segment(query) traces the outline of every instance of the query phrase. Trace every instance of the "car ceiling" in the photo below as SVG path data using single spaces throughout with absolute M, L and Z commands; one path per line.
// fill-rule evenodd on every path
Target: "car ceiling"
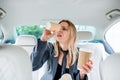
M 113 9 L 120 9 L 120 0 L 0 0 L 0 7 L 4 9 L 7 13 L 5 17 L 4 18 L 0 20 L 0 22 L 3 26 L 6 32 L 6 35 L 9 36 L 10 36 L 9 32 L 10 33 L 12 34 L 13 32 L 11 27 L 14 27 L 18 25 L 29 24 L 41 24 L 45 25 L 47 21 L 58 21 L 62 19 L 68 19 L 75 23 L 75 24 L 80 25 L 86 25 L 95 26 L 97 30 L 97 37 L 101 38 L 103 37 L 103 33 L 105 30 L 115 19 L 113 20 L 109 20 L 107 19 L 105 14 Z

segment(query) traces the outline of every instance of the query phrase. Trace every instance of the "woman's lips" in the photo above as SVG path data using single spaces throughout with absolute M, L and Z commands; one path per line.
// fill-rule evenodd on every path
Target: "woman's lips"
M 62 37 L 62 35 L 57 35 L 57 37 Z

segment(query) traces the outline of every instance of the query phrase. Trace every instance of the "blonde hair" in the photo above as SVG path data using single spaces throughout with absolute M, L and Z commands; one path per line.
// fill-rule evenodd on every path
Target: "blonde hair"
M 70 56 L 71 64 L 70 65 L 74 64 L 74 63 L 77 58 L 77 52 L 78 52 L 76 44 L 76 36 L 77 32 L 75 26 L 71 21 L 67 20 L 61 20 L 59 23 L 59 24 L 63 22 L 64 22 L 68 23 L 70 32 L 69 39 L 69 40 L 68 44 L 69 42 L 68 47 L 68 52 Z M 56 41 L 54 45 L 55 50 L 56 54 L 55 52 L 55 57 L 58 57 L 60 53 L 59 46 L 59 42 Z

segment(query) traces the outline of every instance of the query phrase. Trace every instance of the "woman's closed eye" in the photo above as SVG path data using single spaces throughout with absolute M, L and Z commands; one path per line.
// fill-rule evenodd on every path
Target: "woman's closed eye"
M 69 30 L 65 27 L 62 27 L 62 30 L 67 31 L 65 30 Z

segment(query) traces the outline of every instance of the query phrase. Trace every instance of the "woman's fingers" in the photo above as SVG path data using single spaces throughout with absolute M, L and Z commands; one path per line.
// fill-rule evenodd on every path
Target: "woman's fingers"
M 93 63 L 90 59 L 86 64 L 82 66 L 82 70 L 81 70 L 83 74 L 87 74 L 88 73 L 92 70 L 93 66 Z
M 87 62 L 93 65 L 93 61 L 91 60 L 90 60 Z
M 42 40 L 45 41 L 54 36 L 55 32 L 53 32 L 49 31 L 51 30 L 45 29 L 41 37 Z

